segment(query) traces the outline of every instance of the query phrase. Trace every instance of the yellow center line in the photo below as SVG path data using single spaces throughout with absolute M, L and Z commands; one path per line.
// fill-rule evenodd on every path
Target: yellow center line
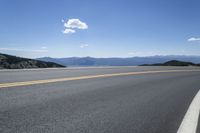
M 145 74 L 161 73 L 178 72 L 189 72 L 200 71 L 200 70 L 196 70 L 195 69 L 191 70 L 168 70 L 152 71 L 146 71 L 134 72 L 118 73 L 105 74 L 97 75 L 92 75 L 82 76 L 74 77 L 58 78 L 54 79 L 38 80 L 30 81 L 18 82 L 2 83 L 0 83 L 0 88 L 10 87 L 23 86 L 39 84 L 43 84 L 59 82 L 68 81 L 80 80 L 84 79 L 101 78 L 109 77 L 120 76 L 136 75 Z

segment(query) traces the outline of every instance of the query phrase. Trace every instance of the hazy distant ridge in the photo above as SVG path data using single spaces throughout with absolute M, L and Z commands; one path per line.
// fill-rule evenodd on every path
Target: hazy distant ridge
M 140 57 L 122 58 L 102 58 L 84 57 L 78 57 L 60 58 L 54 58 L 48 57 L 38 58 L 38 60 L 47 61 L 58 63 L 67 66 L 133 66 L 145 64 L 149 64 L 162 63 L 172 60 L 186 61 L 187 62 L 200 63 L 200 56 L 182 56 L 170 55 L 168 56 L 158 56 Z

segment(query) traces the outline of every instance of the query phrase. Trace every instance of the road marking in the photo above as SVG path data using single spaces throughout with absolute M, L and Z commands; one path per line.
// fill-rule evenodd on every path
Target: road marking
M 30 81 L 18 82 L 4 83 L 0 83 L 0 88 L 10 87 L 23 86 L 38 84 L 42 84 L 58 82 L 67 81 L 80 80 L 84 79 L 101 78 L 109 77 L 120 76 L 136 75 L 145 74 L 161 73 L 176 72 L 189 72 L 200 71 L 200 70 L 196 70 L 195 69 L 191 70 L 168 70 L 152 71 L 147 71 L 135 72 L 119 73 L 106 74 L 96 75 L 92 75 L 82 76 L 74 77 L 60 78 L 52 79 L 40 80 Z
M 196 133 L 198 122 L 199 115 L 200 109 L 200 91 L 198 91 L 198 92 L 194 98 L 188 109 L 188 110 L 185 115 L 181 124 L 177 132 L 178 133 Z

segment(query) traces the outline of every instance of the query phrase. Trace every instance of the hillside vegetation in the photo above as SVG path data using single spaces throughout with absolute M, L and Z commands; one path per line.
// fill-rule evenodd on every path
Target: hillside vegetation
M 196 64 L 191 62 L 187 62 L 175 60 L 170 60 L 172 61 L 168 61 L 164 63 L 150 64 L 144 64 L 140 66 L 200 66 L 200 64 Z
M 5 54 L 1 54 L 0 52 L 0 69 L 16 69 L 33 68 L 47 68 L 62 67 L 66 67 L 62 65 L 56 63 L 50 62 L 41 61 L 32 59 L 24 58 L 14 56 Z

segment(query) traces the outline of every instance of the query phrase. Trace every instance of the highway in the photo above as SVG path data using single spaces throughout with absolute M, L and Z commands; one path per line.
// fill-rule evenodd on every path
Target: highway
M 99 67 L 77 68 L 47 69 L 13 70 L 0 70 L 0 132 L 3 133 L 176 133 L 180 128 L 188 111 L 200 89 L 200 68 L 196 67 L 153 67 Z M 197 133 L 199 130 L 199 123 L 194 123 L 185 128 L 188 129 L 197 124 Z M 198 105 L 198 100 L 193 104 L 199 113 Z M 188 117 L 198 117 L 198 114 L 193 114 Z M 178 133 L 185 133 L 182 130 Z M 192 111 L 196 110 L 192 108 Z

